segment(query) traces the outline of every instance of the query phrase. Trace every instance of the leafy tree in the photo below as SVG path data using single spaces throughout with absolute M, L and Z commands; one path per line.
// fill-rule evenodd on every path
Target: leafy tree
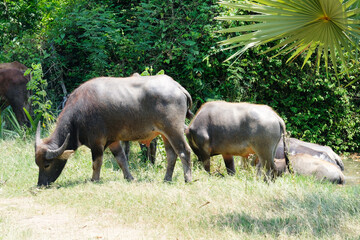
M 5 0 L 0 2 L 0 30 L 2 34 L 0 36 L 0 44 L 3 44 L 16 38 L 21 38 L 24 33 L 29 30 L 33 30 L 39 27 L 39 23 L 42 17 L 43 7 L 42 1 L 36 0 L 19 0 L 15 1 L 9 0 Z

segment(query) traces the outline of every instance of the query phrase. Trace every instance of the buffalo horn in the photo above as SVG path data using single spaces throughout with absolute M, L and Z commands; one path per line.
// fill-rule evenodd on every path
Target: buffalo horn
M 65 151 L 69 141 L 70 135 L 70 133 L 69 133 L 66 138 L 64 142 L 61 147 L 55 150 L 47 150 L 45 157 L 45 158 L 49 160 L 55 158 L 59 156 Z
M 35 147 L 36 149 L 37 147 L 38 146 L 39 146 L 41 142 L 40 133 L 41 135 L 41 122 L 39 121 L 36 132 Z

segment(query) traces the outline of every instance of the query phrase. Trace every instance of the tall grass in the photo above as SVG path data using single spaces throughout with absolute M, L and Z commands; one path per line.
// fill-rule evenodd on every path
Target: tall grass
M 22 139 L 28 138 L 35 134 L 37 126 L 42 116 L 41 114 L 38 114 L 33 118 L 28 111 L 24 108 L 23 109 L 28 122 L 29 122 L 29 126 L 25 125 L 20 125 L 11 107 L 10 106 L 6 108 L 5 107 L 4 111 L 0 111 L 0 139 L 6 140 L 7 139 L 13 139 L 21 137 Z
M 16 118 L 15 114 L 12 110 L 11 107 L 7 107 L 2 111 L 0 111 L 0 139 L 13 138 L 20 137 L 24 132 L 23 128 L 20 125 Z
M 164 183 L 166 160 L 160 143 L 157 160 L 154 166 L 141 161 L 137 144 L 132 145 L 130 169 L 137 181 L 131 182 L 124 180 L 110 153 L 106 151 L 100 182 L 96 183 L 89 181 L 92 172 L 90 150 L 82 146 L 69 160 L 63 172 L 53 186 L 47 189 L 36 189 L 38 169 L 34 161 L 34 146 L 32 141 L 9 140 L 5 141 L 0 140 L 0 199 L 30 199 L 44 207 L 44 212 L 52 211 L 60 206 L 73 209 L 82 216 L 97 216 L 95 220 L 101 222 L 103 215 L 111 215 L 116 224 L 134 229 L 141 229 L 142 234 L 132 239 L 302 239 L 358 239 L 360 235 L 360 186 L 340 186 L 327 183 L 320 183 L 313 178 L 290 175 L 286 175 L 269 184 L 258 180 L 254 170 L 243 170 L 238 165 L 235 177 L 227 176 L 221 158 L 213 158 L 213 169 L 223 174 L 208 175 L 195 161 L 193 168 L 193 183 L 185 184 L 181 163 L 177 162 L 172 183 Z M 0 239 L 8 237 L 11 222 L 0 215 Z M 32 239 L 31 231 L 26 233 L 24 239 Z M 22 236 L 20 232 L 17 236 Z

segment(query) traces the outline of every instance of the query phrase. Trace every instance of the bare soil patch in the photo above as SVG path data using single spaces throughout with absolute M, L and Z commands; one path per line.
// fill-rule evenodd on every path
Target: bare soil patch
M 354 153 L 350 155 L 349 158 L 354 159 L 352 160 L 356 161 L 360 162 L 360 153 Z
M 0 239 L 80 239 L 145 239 L 143 228 L 134 228 L 127 226 L 119 220 L 119 216 L 109 211 L 94 214 L 90 213 L 85 216 L 78 213 L 75 209 L 65 206 L 54 206 L 48 205 L 44 206 L 37 203 L 31 198 L 0 198 Z M 4 229 L 4 226 L 12 226 L 10 230 L 8 227 Z

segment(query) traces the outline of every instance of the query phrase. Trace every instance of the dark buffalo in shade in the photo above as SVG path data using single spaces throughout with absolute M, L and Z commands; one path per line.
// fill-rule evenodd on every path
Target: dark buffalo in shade
M 345 177 L 344 175 L 337 165 L 331 163 L 322 159 L 312 156 L 313 155 L 299 153 L 299 154 L 289 156 L 290 161 L 292 168 L 294 172 L 300 175 L 311 176 L 315 176 L 319 180 L 326 180 L 332 182 L 332 183 L 343 184 L 345 183 Z M 286 170 L 285 159 L 275 159 L 275 164 L 279 172 L 283 172 Z
M 29 112 L 30 106 L 28 103 L 28 99 L 30 94 L 27 88 L 27 84 L 30 79 L 29 75 L 25 76 L 22 71 L 14 68 L 5 68 L 0 70 L 0 111 L 4 110 L 7 106 L 11 106 L 20 125 L 27 123 L 26 116 L 23 110 L 24 106 Z
M 312 156 L 323 160 L 334 164 L 339 167 L 343 172 L 344 168 L 344 164 L 339 155 L 336 154 L 330 147 L 308 142 L 302 141 L 295 138 L 287 138 L 286 143 L 287 141 L 288 151 L 289 155 L 306 154 L 310 155 Z M 284 149 L 283 145 L 280 141 L 277 147 L 275 158 L 280 159 L 284 159 Z
M 203 104 L 186 130 L 186 135 L 189 141 L 189 144 L 200 161 L 203 162 L 205 170 L 210 172 L 210 157 L 216 155 L 222 154 L 228 173 L 235 174 L 235 167 L 233 157 L 234 155 L 247 157 L 251 154 L 255 153 L 260 160 L 261 166 L 267 170 L 266 176 L 273 177 L 276 173 L 274 162 L 274 158 L 277 145 L 282 135 L 286 133 L 285 123 L 282 119 L 270 106 L 246 103 L 232 103 L 221 101 L 215 101 Z
M 0 69 L 10 69 L 10 68 L 19 70 L 23 72 L 25 72 L 28 68 L 23 64 L 17 61 L 12 61 L 14 62 L 6 63 L 1 63 L 0 65 Z
M 99 181 L 104 149 L 109 147 L 123 172 L 125 179 L 133 180 L 124 152 L 119 141 L 138 141 L 148 145 L 157 135 L 161 135 L 163 139 L 167 156 L 167 168 L 164 181 L 171 181 L 177 155 L 182 160 L 185 182 L 191 182 L 191 173 L 190 148 L 185 140 L 184 131 L 184 122 L 192 103 L 191 96 L 181 85 L 168 76 L 164 75 L 142 77 L 135 76 L 125 78 L 103 77 L 90 80 L 79 86 L 70 96 L 57 121 L 57 125 L 51 136 L 43 140 L 40 139 L 40 129 L 37 130 L 35 148 L 35 159 L 39 169 L 38 185 L 47 185 L 55 181 L 63 169 L 69 156 L 81 145 L 86 145 L 91 149 L 93 164 L 93 171 L 92 180 Z

